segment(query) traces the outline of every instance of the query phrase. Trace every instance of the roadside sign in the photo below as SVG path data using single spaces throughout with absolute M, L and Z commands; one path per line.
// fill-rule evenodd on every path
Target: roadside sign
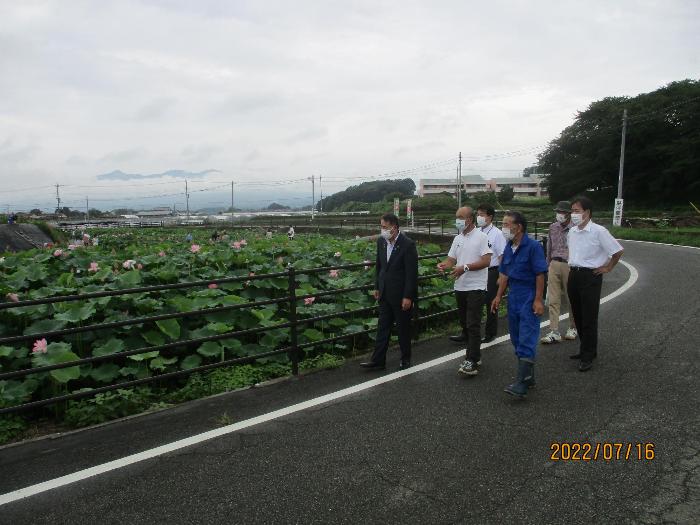
M 613 216 L 613 226 L 622 226 L 623 204 L 623 199 L 615 199 L 615 202 Z

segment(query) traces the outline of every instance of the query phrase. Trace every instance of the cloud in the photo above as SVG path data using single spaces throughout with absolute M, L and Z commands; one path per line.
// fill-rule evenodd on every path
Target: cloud
M 109 153 L 101 157 L 100 161 L 104 163 L 109 163 L 113 164 L 118 163 L 125 163 L 146 158 L 148 156 L 148 152 L 145 148 L 142 147 L 138 148 L 133 148 Z
M 169 170 L 161 173 L 144 175 L 142 174 L 135 174 L 125 173 L 119 170 L 104 174 L 97 175 L 97 180 L 116 180 L 120 181 L 133 180 L 139 180 L 154 179 L 168 177 L 185 179 L 188 178 L 193 179 L 202 178 L 211 173 L 220 173 L 220 170 L 211 169 L 200 172 L 190 172 L 182 170 Z
M 135 115 L 136 120 L 141 121 L 157 120 L 163 118 L 175 104 L 175 100 L 171 98 L 160 98 L 154 100 L 140 108 Z

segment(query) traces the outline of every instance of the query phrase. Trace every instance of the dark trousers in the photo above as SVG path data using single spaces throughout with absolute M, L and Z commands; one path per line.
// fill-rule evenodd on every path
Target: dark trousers
M 499 271 L 497 266 L 488 268 L 488 279 L 487 290 L 485 296 L 486 314 L 485 333 L 485 337 L 495 337 L 497 333 L 498 316 L 498 312 L 492 314 L 490 306 L 497 293 L 498 287 L 498 283 Z
M 466 338 L 467 344 L 466 358 L 474 362 L 480 361 L 481 356 L 480 352 L 481 338 L 481 328 L 482 308 L 486 292 L 484 290 L 462 291 L 455 290 L 459 319 L 462 329 L 462 331 Z
M 568 279 L 567 288 L 570 305 L 580 340 L 580 352 L 582 361 L 592 361 L 597 355 L 598 329 L 598 320 L 602 281 L 602 275 L 595 275 L 591 270 L 571 268 Z
M 390 304 L 383 300 L 379 300 L 379 313 L 377 335 L 374 351 L 370 361 L 377 363 L 385 363 L 389 344 L 392 326 L 396 322 L 398 330 L 398 336 L 402 362 L 410 362 L 411 358 L 411 339 L 410 335 L 411 329 L 412 309 L 406 311 L 402 310 L 400 304 L 396 305 Z

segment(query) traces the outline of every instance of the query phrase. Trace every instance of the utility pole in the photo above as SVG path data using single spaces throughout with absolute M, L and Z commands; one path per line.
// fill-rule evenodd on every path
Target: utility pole
M 315 216 L 315 176 L 313 175 L 311 176 L 312 188 L 312 198 L 311 215 L 312 221 L 314 220 Z
M 623 115 L 623 122 L 621 140 L 621 145 L 619 169 L 617 198 L 615 201 L 613 216 L 613 226 L 621 226 L 622 222 L 623 206 L 623 200 L 622 196 L 623 192 L 623 179 L 624 169 L 625 147 L 627 120 L 627 110 L 624 108 Z
M 233 216 L 234 210 L 234 183 L 235 182 L 231 181 L 231 222 L 233 225 L 234 219 L 234 214 Z
M 462 182 L 462 155 L 460 151 L 459 153 L 458 168 L 458 208 L 462 207 L 461 206 L 461 202 Z
M 185 183 L 186 189 L 185 193 L 186 199 L 186 211 L 187 225 L 189 225 L 190 219 L 189 202 L 188 183 L 186 179 Z
M 321 175 L 319 175 L 319 181 L 320 197 L 319 206 L 320 208 L 319 212 L 322 213 L 323 211 L 323 204 L 322 202 L 323 198 L 321 180 Z
M 89 223 L 89 199 L 86 195 L 86 223 Z
M 55 187 L 56 187 L 56 191 L 57 205 L 56 214 L 58 214 L 60 209 L 60 201 L 59 188 L 59 184 L 56 184 Z

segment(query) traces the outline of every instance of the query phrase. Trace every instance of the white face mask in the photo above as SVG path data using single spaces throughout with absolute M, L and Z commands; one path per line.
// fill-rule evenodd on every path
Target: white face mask
M 389 240 L 392 236 L 392 230 L 390 229 L 386 229 L 382 228 L 380 232 L 381 238 L 382 236 L 385 240 Z
M 507 241 L 508 241 L 512 240 L 514 236 L 510 228 L 504 227 L 503 226 L 501 230 Z
M 482 216 L 477 216 L 477 226 L 480 227 L 484 227 L 486 224 L 486 218 Z
M 560 223 L 565 223 L 567 219 L 567 218 L 566 214 L 561 213 L 557 213 L 556 216 L 556 220 Z
M 571 216 L 571 220 L 572 224 L 577 226 L 578 225 L 583 221 L 583 214 L 581 213 L 572 213 Z
M 466 223 L 465 220 L 461 219 L 456 219 L 455 222 L 455 226 L 459 233 L 462 233 L 465 228 Z

